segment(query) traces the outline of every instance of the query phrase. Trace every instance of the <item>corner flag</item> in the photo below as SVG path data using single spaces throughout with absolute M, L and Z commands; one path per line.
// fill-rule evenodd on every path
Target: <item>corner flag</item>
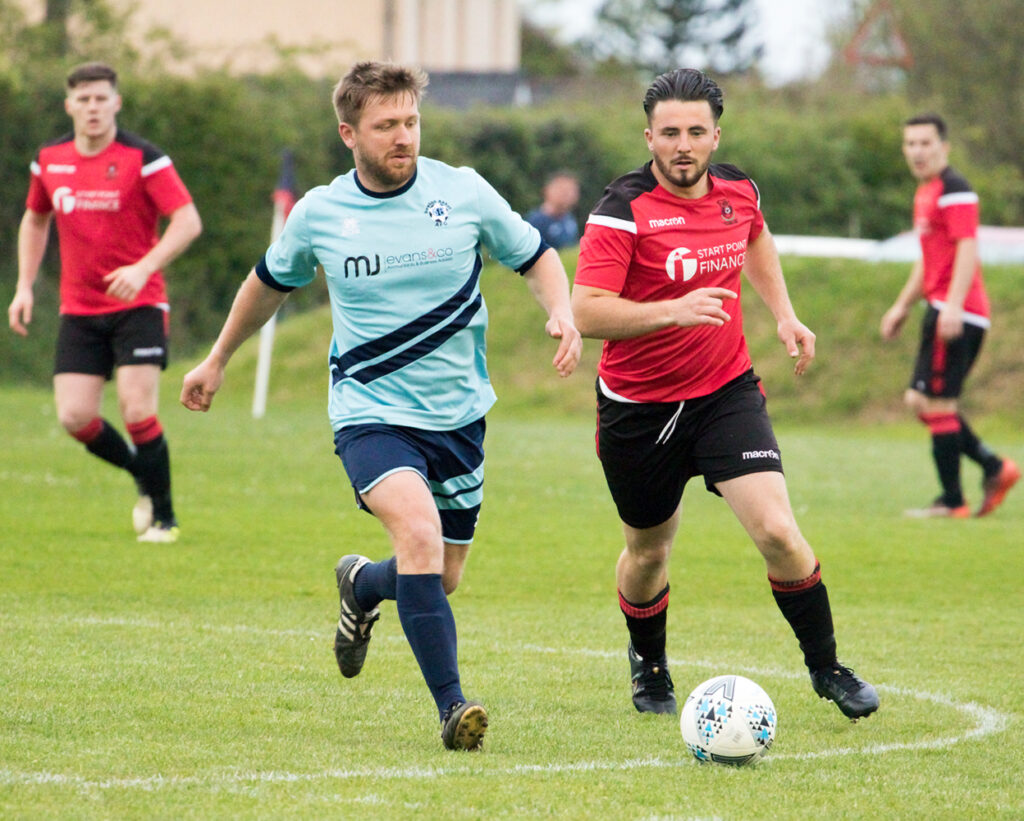
M 283 229 L 286 219 L 297 199 L 293 155 L 287 148 L 282 154 L 281 172 L 272 197 L 274 208 L 270 239 L 271 244 L 277 239 Z M 271 358 L 276 324 L 276 314 L 265 323 L 260 332 L 258 358 L 252 412 L 254 418 L 262 418 L 265 414 L 268 389 Z

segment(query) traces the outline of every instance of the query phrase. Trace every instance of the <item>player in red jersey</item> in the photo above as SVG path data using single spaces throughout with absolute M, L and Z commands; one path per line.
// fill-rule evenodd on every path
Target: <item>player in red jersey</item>
M 960 467 L 961 453 L 979 464 L 983 472 L 982 487 L 983 499 L 975 515 L 985 516 L 999 506 L 1012 486 L 1020 479 L 1021 471 L 1012 460 L 996 456 L 974 433 L 957 407 L 964 381 L 978 354 L 990 323 L 988 298 L 983 283 L 977 248 L 978 198 L 965 179 L 948 166 L 949 146 L 945 121 L 935 113 L 909 118 L 904 125 L 903 152 L 911 171 L 919 183 L 914 202 L 914 225 L 923 250 L 899 296 L 880 321 L 883 339 L 896 338 L 913 304 L 922 298 L 927 302 L 920 343 L 911 383 L 904 396 L 905 403 L 929 429 L 942 494 L 928 507 L 906 511 L 908 516 L 967 518 L 971 512 L 962 492 Z
M 44 255 L 51 224 L 56 221 L 61 255 L 60 317 L 53 385 L 58 416 L 63 427 L 93 454 L 133 475 L 140 493 L 132 517 L 141 542 L 173 542 L 179 534 L 171 497 L 169 450 L 157 415 L 159 374 L 166 365 L 168 301 L 161 268 L 180 254 L 201 231 L 200 216 L 168 157 L 156 147 L 117 127 L 116 116 L 121 107 L 116 71 L 102 63 L 86 63 L 68 75 L 65 108 L 73 123 L 73 132 L 43 146 L 32 163 L 30 186 L 18 239 L 19 276 L 15 295 L 8 310 L 10 328 L 26 336 L 34 305 L 33 288 Z M 132 446 L 100 414 L 104 385 L 115 373 L 119 406 Z M 159 220 L 169 217 L 164 233 L 158 237 Z
M 720 138 L 721 89 L 701 71 L 681 69 L 658 76 L 643 99 L 649 125 L 644 133 L 653 161 L 611 183 L 586 222 L 572 298 L 577 325 L 583 335 L 605 339 L 598 380 L 598 454 L 624 529 L 626 545 L 617 562 L 618 602 L 627 622 L 634 705 L 642 712 L 673 713 L 677 707 L 666 657 L 669 555 L 680 521 L 682 492 L 689 478 L 702 474 L 708 490 L 724 498 L 763 555 L 775 600 L 799 640 L 815 691 L 853 720 L 871 714 L 879 705 L 876 690 L 838 662 L 830 605 L 816 556 L 799 530 L 789 503 L 779 451 L 744 339 L 739 298 L 741 268 L 777 320 L 778 334 L 801 375 L 813 359 L 815 337 L 798 319 L 790 302 L 774 242 L 763 220 L 756 185 L 736 167 L 710 163 Z

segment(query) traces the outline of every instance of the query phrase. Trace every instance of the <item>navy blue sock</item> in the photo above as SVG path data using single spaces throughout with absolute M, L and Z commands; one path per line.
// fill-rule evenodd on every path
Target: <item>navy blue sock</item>
M 402 627 L 437 706 L 439 718 L 451 703 L 465 701 L 460 684 L 457 659 L 457 642 L 455 620 L 443 588 L 440 574 L 407 575 L 399 574 L 396 581 L 397 609 Z
M 358 571 L 353 582 L 353 590 L 357 602 L 364 611 L 369 611 L 378 606 L 382 600 L 395 600 L 397 596 L 396 588 L 397 568 L 397 561 L 394 556 L 384 561 L 366 564 Z

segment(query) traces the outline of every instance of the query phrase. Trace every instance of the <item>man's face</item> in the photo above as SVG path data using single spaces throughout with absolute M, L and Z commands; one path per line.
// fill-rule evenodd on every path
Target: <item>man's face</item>
M 921 181 L 925 181 L 935 178 L 944 170 L 948 163 L 949 143 L 942 140 L 935 125 L 929 123 L 905 126 L 902 146 L 903 154 L 914 177 Z
M 360 180 L 363 185 L 373 190 L 385 192 L 399 188 L 409 180 L 415 172 L 420 140 L 420 119 L 417 102 L 413 96 L 404 94 L 398 96 L 375 98 L 366 105 L 356 126 L 341 122 L 339 132 L 347 147 L 352 150 Z
M 565 214 L 575 207 L 579 199 L 579 185 L 575 178 L 560 176 L 552 179 L 545 187 L 544 199 L 557 214 Z
M 121 110 L 121 97 L 108 80 L 97 80 L 82 83 L 69 90 L 65 100 L 65 110 L 72 120 L 75 135 L 92 139 L 100 139 L 116 130 L 116 114 Z
M 720 130 L 715 123 L 710 104 L 706 101 L 663 100 L 655 104 L 645 135 L 661 184 L 679 196 L 701 196 L 705 191 L 693 189 L 704 180 L 713 152 L 718 148 Z

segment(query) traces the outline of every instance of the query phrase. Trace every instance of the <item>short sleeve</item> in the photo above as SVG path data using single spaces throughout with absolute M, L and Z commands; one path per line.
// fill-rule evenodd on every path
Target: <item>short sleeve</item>
M 308 227 L 308 200 L 304 197 L 298 201 L 290 213 L 278 238 L 270 245 L 256 272 L 265 283 L 280 290 L 289 290 L 306 285 L 314 279 L 318 262 L 311 243 Z
M 505 199 L 485 180 L 473 171 L 476 180 L 483 242 L 494 257 L 504 265 L 514 270 L 521 270 L 535 259 L 542 246 L 540 233 L 511 208 Z

